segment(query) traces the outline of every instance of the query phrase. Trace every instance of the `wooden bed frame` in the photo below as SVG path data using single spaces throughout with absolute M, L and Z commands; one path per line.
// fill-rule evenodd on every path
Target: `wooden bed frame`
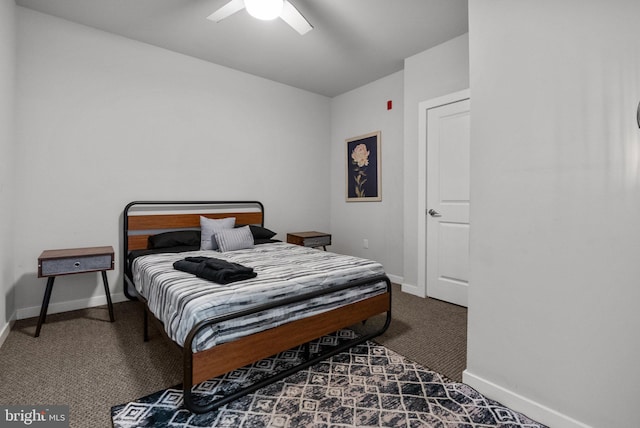
M 310 366 L 383 333 L 389 326 L 391 319 L 391 282 L 385 274 L 375 277 L 354 281 L 342 286 L 288 298 L 244 310 L 206 319 L 194 326 L 188 335 L 182 348 L 184 369 L 183 378 L 184 401 L 187 409 L 195 413 L 205 413 Z M 135 293 L 127 256 L 131 250 L 146 249 L 149 236 L 165 231 L 199 228 L 200 215 L 210 218 L 236 217 L 236 224 L 252 224 L 264 226 L 264 207 L 259 201 L 134 201 L 125 206 L 123 222 L 123 259 L 126 266 L 123 270 L 125 295 L 132 300 L 141 300 L 144 304 L 144 337 L 148 339 L 148 316 L 155 318 L 148 308 L 145 299 Z M 348 288 L 381 282 L 386 282 L 386 292 L 382 294 L 319 314 L 291 322 L 198 352 L 192 352 L 193 341 L 201 330 L 219 322 L 302 301 Z M 244 388 L 234 393 L 203 405 L 196 403 L 191 388 L 196 384 L 301 345 L 305 347 L 305 362 Z M 381 329 L 337 346 L 327 351 L 311 356 L 308 342 L 386 312 L 386 321 Z

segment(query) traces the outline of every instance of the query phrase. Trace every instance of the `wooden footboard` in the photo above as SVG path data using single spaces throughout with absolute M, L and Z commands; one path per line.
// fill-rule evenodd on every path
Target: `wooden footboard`
M 248 336 L 239 340 L 222 344 L 201 352 L 193 354 L 191 371 L 193 384 L 215 377 L 286 350 L 291 349 L 323 336 L 365 320 L 373 316 L 390 310 L 390 294 L 386 293 L 320 314 L 288 323 L 281 326 Z
M 195 413 L 206 413 L 299 371 L 382 334 L 389 326 L 391 319 L 391 283 L 387 276 L 380 276 L 373 278 L 365 279 L 342 286 L 338 289 L 352 288 L 384 281 L 387 289 L 384 293 L 319 314 L 304 318 L 195 353 L 191 352 L 193 340 L 201 330 L 221 321 L 308 299 L 316 295 L 335 293 L 336 289 L 326 290 L 293 297 L 237 313 L 206 320 L 194 326 L 187 337 L 183 353 L 184 361 L 184 380 L 183 384 L 184 402 L 187 409 Z M 307 355 L 305 361 L 285 371 L 278 373 L 229 395 L 214 400 L 202 405 L 197 403 L 191 389 L 196 384 L 301 345 L 307 344 L 311 341 L 382 313 L 386 313 L 385 323 L 379 330 L 356 338 L 314 356 Z

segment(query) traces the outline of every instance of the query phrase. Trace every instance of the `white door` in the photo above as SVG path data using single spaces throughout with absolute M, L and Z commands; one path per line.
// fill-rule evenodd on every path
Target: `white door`
M 426 219 L 427 245 L 426 264 L 427 296 L 466 307 L 469 272 L 469 218 L 470 198 L 469 194 L 470 144 L 470 99 L 460 101 L 429 109 L 427 113 L 427 174 Z

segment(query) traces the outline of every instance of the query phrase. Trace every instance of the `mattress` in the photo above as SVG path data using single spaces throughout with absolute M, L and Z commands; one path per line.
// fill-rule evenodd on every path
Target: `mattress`
M 286 243 L 271 243 L 255 246 L 254 248 L 222 253 L 214 251 L 194 251 L 179 253 L 162 253 L 137 257 L 132 263 L 132 277 L 137 290 L 147 301 L 148 308 L 163 324 L 166 332 L 173 341 L 182 346 L 193 326 L 205 319 L 247 309 L 284 298 L 343 285 L 356 280 L 384 275 L 384 269 L 380 263 L 366 259 L 332 253 Z M 324 312 L 383 293 L 386 289 L 386 282 L 380 282 L 339 291 L 289 305 L 218 323 L 203 330 L 192 343 L 192 350 L 195 352 L 292 321 Z M 255 278 L 224 285 L 205 280 L 173 268 L 173 262 L 192 256 L 214 257 L 252 267 L 257 274 Z

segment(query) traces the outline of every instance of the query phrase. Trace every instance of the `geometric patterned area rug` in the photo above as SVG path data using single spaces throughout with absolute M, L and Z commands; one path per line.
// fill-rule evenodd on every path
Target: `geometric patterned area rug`
M 527 417 L 483 396 L 468 385 L 450 381 L 437 373 L 426 369 L 381 345 L 370 341 L 357 346 L 206 414 L 193 414 L 182 407 L 182 390 L 180 386 L 164 390 L 123 405 L 114 406 L 111 411 L 114 428 L 149 427 L 164 428 L 227 427 L 311 427 L 318 428 L 341 427 L 407 427 L 476 428 L 499 427 L 546 428 Z M 276 371 L 290 366 L 301 358 L 303 350 L 299 348 L 287 351 L 195 386 L 194 390 L 204 400 L 213 396 L 223 395 Z M 311 351 L 315 352 L 356 335 L 350 330 L 342 330 L 335 334 L 323 338 L 311 344 Z

